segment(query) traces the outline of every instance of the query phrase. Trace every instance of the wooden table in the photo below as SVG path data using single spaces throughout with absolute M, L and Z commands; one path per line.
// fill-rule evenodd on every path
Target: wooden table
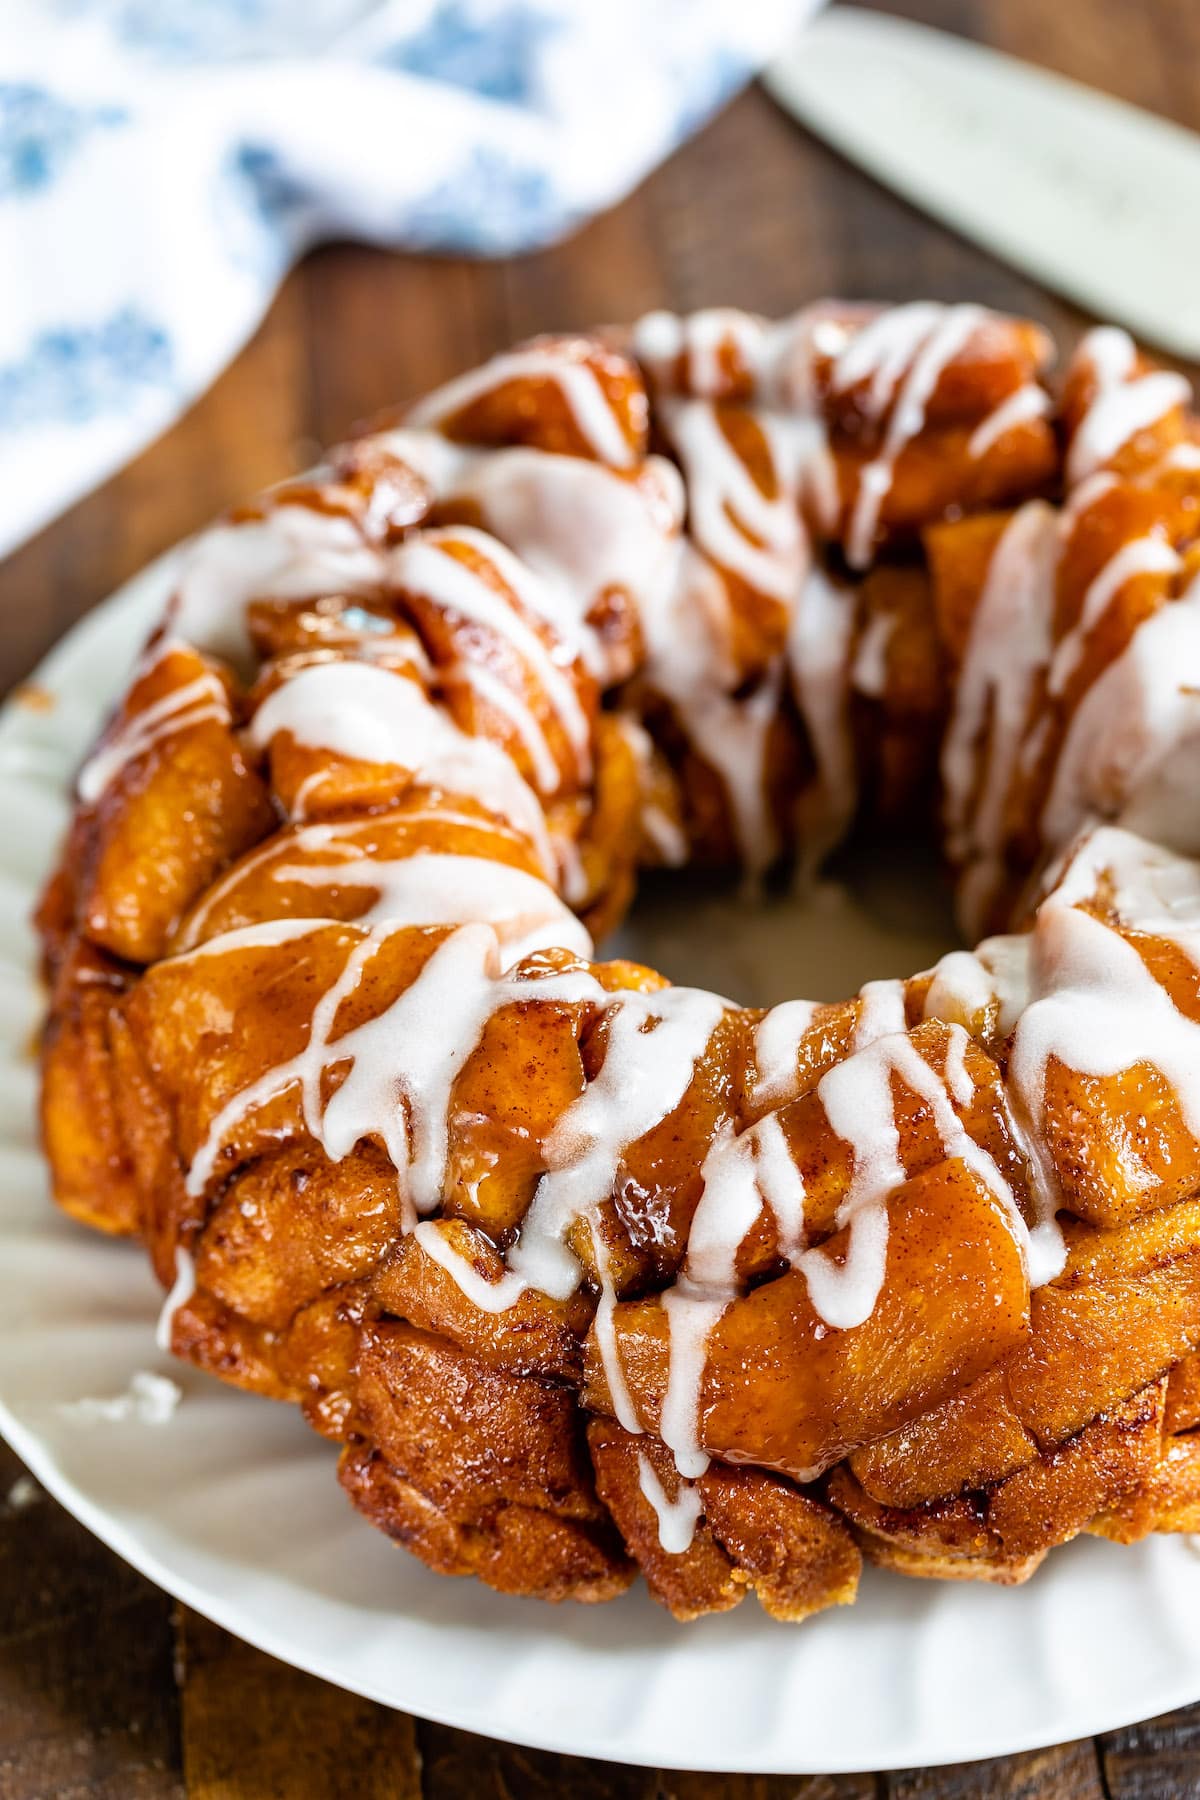
M 519 337 L 542 329 L 630 318 L 654 304 L 686 309 L 719 300 L 776 313 L 823 292 L 865 296 L 975 298 L 1037 315 L 1062 335 L 1078 330 L 1081 316 L 902 205 L 799 132 L 757 91 L 742 97 L 625 203 L 564 246 L 521 261 L 486 265 L 397 257 L 340 245 L 320 250 L 289 278 L 258 335 L 223 378 L 162 441 L 0 567 L 0 688 L 13 684 L 75 619 L 153 556 L 232 501 L 312 460 L 315 450 L 385 402 L 421 391 Z M 756 1779 L 655 1773 L 506 1748 L 384 1710 L 276 1664 L 174 1604 L 104 1549 L 23 1476 L 17 1458 L 0 1446 L 0 1800 L 92 1795 L 100 1800 L 332 1800 L 339 1795 L 394 1800 L 534 1800 L 558 1794 L 583 1800 L 835 1800 L 993 1795 L 1068 1800 L 1167 1800 L 1200 1795 L 1200 1707 L 1091 1741 L 961 1768 L 882 1775 Z M 895 9 L 970 34 L 1200 128 L 1200 3 L 1183 0 L 913 0 Z

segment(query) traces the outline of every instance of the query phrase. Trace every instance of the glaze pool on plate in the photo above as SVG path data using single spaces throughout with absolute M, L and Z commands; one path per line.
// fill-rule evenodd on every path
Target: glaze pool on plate
M 752 1772 L 830 1772 L 935 1763 L 1013 1751 L 1113 1727 L 1200 1697 L 1200 1560 L 1182 1540 L 1153 1539 L 1129 1549 L 1086 1538 L 1058 1551 L 1028 1586 L 1015 1590 L 909 1581 L 868 1570 L 858 1604 L 791 1629 L 748 1606 L 680 1628 L 639 1590 L 611 1606 L 550 1608 L 436 1576 L 395 1550 L 354 1515 L 331 1478 L 334 1452 L 289 1409 L 227 1389 L 155 1352 L 152 1332 L 161 1297 L 138 1253 L 78 1228 L 50 1206 L 34 1128 L 35 1072 L 29 1049 L 40 1006 L 28 912 L 67 819 L 66 782 L 122 683 L 170 577 L 167 562 L 152 569 L 72 632 L 33 679 L 55 705 L 10 704 L 0 721 L 0 1151 L 0 1428 L 42 1481 L 80 1520 L 165 1589 L 273 1655 L 372 1698 L 474 1731 L 556 1750 L 666 1766 Z M 170 1423 L 88 1423 L 62 1409 L 84 1396 L 118 1396 L 139 1369 L 171 1375 L 183 1393 Z M 757 932 L 771 971 L 788 925 L 783 913 Z M 651 905 L 639 953 L 657 955 L 668 923 Z M 705 978 L 716 949 L 679 945 L 693 979 Z M 915 967 L 925 956 L 897 937 L 897 968 Z

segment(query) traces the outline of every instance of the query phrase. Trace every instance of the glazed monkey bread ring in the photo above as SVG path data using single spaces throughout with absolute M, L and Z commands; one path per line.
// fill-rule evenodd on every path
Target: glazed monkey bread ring
M 1122 1540 L 1200 1526 L 1200 873 L 1200 505 L 1200 441 L 1183 377 L 1150 366 L 1122 330 L 1092 330 L 1056 377 L 1042 330 L 974 306 L 817 304 L 778 325 L 731 310 L 649 315 L 630 333 L 539 339 L 444 387 L 212 527 L 193 543 L 122 705 L 81 772 L 68 846 L 39 911 L 52 999 L 44 1044 L 43 1127 L 59 1203 L 93 1227 L 142 1237 L 168 1295 L 161 1330 L 176 1354 L 237 1385 L 293 1402 L 340 1448 L 340 1479 L 355 1507 L 433 1568 L 546 1599 L 609 1599 L 636 1575 L 681 1619 L 735 1605 L 748 1590 L 789 1620 L 853 1598 L 863 1557 L 913 1575 L 1015 1582 L 1081 1529 Z M 936 813 L 971 951 L 843 1002 L 747 1009 L 629 963 L 592 960 L 646 864 L 813 865 L 857 822 L 920 832 Z

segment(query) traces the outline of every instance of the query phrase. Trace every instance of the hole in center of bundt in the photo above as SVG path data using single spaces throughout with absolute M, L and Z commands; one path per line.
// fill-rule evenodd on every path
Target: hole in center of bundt
M 903 845 L 881 844 L 864 834 L 851 839 L 809 887 L 748 898 L 726 879 L 697 872 L 643 877 L 630 918 L 598 948 L 602 956 L 626 956 L 648 964 L 678 983 L 713 989 L 742 1004 L 769 1005 L 797 997 L 826 1001 L 844 998 L 869 980 L 905 976 L 932 965 L 946 951 L 961 946 L 944 871 L 934 847 L 917 839 Z

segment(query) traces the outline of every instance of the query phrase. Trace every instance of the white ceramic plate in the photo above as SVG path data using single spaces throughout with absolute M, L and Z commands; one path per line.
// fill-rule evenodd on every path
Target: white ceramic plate
M 771 1623 L 755 1606 L 680 1628 L 640 1590 L 607 1607 L 550 1607 L 502 1598 L 475 1583 L 440 1579 L 397 1550 L 355 1516 L 334 1481 L 334 1453 L 290 1410 L 231 1391 L 156 1354 L 152 1333 L 160 1298 L 139 1251 L 77 1229 L 50 1206 L 32 1122 L 35 1084 L 31 1047 L 39 1006 L 28 912 L 66 821 L 69 776 L 115 695 L 170 577 L 160 564 L 72 632 L 0 721 L 0 1429 L 56 1498 L 118 1553 L 180 1599 L 271 1654 L 374 1699 L 477 1732 L 545 1748 L 661 1766 L 778 1773 L 866 1770 L 989 1756 L 1108 1729 L 1200 1697 L 1200 1557 L 1180 1540 L 1153 1540 L 1132 1550 L 1084 1539 L 1055 1554 L 1022 1590 L 914 1582 L 868 1570 L 859 1602 L 797 1629 Z M 781 948 L 801 936 L 805 921 L 778 909 L 711 933 L 716 914 L 703 908 L 700 939 L 671 941 L 660 902 L 644 923 L 642 942 L 689 965 L 682 972 L 734 985 L 760 950 L 777 983 Z M 68 1409 L 83 1396 L 117 1397 L 140 1370 L 172 1374 L 184 1396 L 170 1422 L 89 1423 Z M 924 960 L 917 943 L 874 930 L 877 955 L 901 969 Z M 818 909 L 807 921 L 822 966 L 838 920 Z

